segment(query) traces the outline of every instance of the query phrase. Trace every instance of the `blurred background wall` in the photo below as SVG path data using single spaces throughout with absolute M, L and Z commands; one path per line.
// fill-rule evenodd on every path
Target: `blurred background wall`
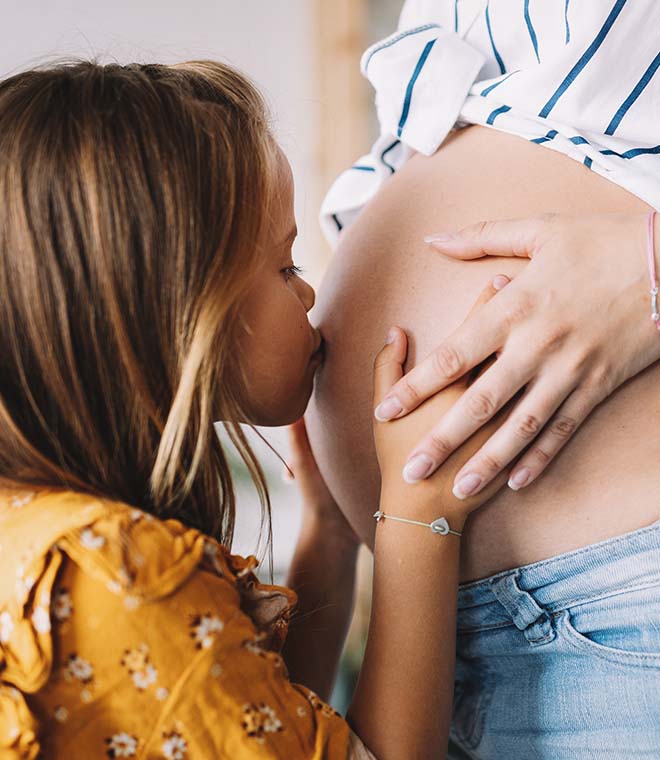
M 294 247 L 294 259 L 314 287 L 318 287 L 331 252 L 321 236 L 316 216 L 324 193 L 335 175 L 368 149 L 376 133 L 372 91 L 358 70 L 362 49 L 394 30 L 402 0 L 187 0 L 181 3 L 170 0 L 41 0 L 1 0 L 0 78 L 63 57 L 94 58 L 101 62 L 173 62 L 199 58 L 221 59 L 238 67 L 256 80 L 271 106 L 276 134 L 292 165 L 296 186 L 296 211 L 300 235 Z M 255 446 L 266 468 L 273 502 L 274 574 L 276 581 L 283 581 L 298 532 L 300 507 L 296 486 L 285 485 L 281 478 L 282 465 L 270 449 L 255 438 Z M 350 691 L 352 676 L 359 663 L 368 613 L 369 557 L 362 556 L 356 620 L 351 635 L 336 703 L 342 707 Z M 256 495 L 239 465 L 235 470 L 239 485 L 239 513 L 234 551 L 244 554 L 257 552 L 259 513 Z M 286 460 L 287 452 L 286 432 L 265 428 L 261 432 Z

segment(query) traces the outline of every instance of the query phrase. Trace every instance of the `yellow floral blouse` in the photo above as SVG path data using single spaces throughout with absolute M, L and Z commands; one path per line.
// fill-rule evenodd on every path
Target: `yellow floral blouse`
M 126 505 L 74 493 L 41 490 L 37 492 L 0 492 L 0 760 L 128 758 L 174 760 L 234 760 L 268 758 L 331 760 L 372 757 L 341 717 L 307 688 L 289 683 L 279 649 L 286 635 L 288 617 L 296 598 L 290 589 L 259 584 L 253 572 L 257 560 L 230 555 L 226 547 L 174 520 L 162 521 Z

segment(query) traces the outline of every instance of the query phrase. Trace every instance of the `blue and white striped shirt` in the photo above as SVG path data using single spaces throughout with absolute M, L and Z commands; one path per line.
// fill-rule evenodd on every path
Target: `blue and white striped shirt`
M 477 124 L 508 132 L 567 155 L 660 210 L 660 2 L 651 0 L 417 0 L 408 0 L 403 8 L 397 33 L 367 49 L 362 58 L 361 69 L 374 86 L 381 134 L 371 150 L 338 178 L 326 196 L 321 213 L 323 229 L 333 242 L 384 182 L 416 151 L 429 155 L 436 151 L 453 127 Z

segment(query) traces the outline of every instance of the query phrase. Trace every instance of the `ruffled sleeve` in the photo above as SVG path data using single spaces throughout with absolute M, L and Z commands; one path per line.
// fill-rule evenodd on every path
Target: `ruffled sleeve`
M 289 589 L 261 584 L 255 576 L 256 559 L 232 556 L 222 545 L 172 520 L 163 522 L 123 505 L 104 502 L 91 519 L 69 527 L 45 552 L 40 569 L 34 566 L 32 602 L 20 611 L 14 607 L 11 645 L 2 649 L 6 664 L 0 692 L 0 758 L 36 758 L 39 751 L 53 760 L 72 757 L 208 758 L 276 758 L 316 760 L 373 759 L 339 714 L 304 687 L 290 684 L 280 651 L 296 596 Z M 34 615 L 39 604 L 49 613 Z
M 69 530 L 92 520 L 103 512 L 102 504 L 85 498 L 81 504 L 78 496 L 63 495 L 52 502 L 48 520 L 42 510 L 45 501 L 34 491 L 2 491 L 0 495 L 0 757 L 4 760 L 31 760 L 40 755 L 39 722 L 32 709 L 29 697 L 44 687 L 52 673 L 54 647 L 51 620 L 51 605 L 53 590 L 63 559 L 56 540 Z

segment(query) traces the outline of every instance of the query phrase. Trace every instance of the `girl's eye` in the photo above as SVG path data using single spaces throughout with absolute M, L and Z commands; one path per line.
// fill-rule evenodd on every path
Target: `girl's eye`
M 292 278 L 301 274 L 303 270 L 297 266 L 293 265 L 282 270 L 285 276 L 286 281 L 288 281 Z

